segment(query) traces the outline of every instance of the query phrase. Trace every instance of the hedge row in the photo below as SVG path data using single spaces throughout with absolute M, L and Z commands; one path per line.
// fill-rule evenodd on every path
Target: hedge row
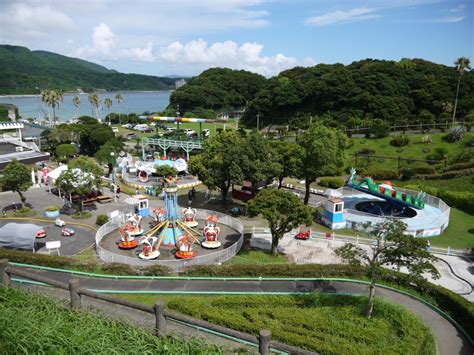
M 474 168 L 474 160 L 467 162 L 462 162 L 453 164 L 447 167 L 446 171 L 458 170 L 462 170 L 467 169 Z
M 318 183 L 321 186 L 327 187 L 335 189 L 342 187 L 345 183 L 345 181 L 343 178 L 339 177 L 321 177 Z
M 448 179 L 456 178 L 458 177 L 469 176 L 473 174 L 474 174 L 474 168 L 469 168 L 471 169 L 457 170 L 447 171 L 443 173 L 439 174 L 421 175 L 417 176 L 417 178 L 427 180 Z
M 467 213 L 474 214 L 474 193 L 453 191 L 424 186 L 414 184 L 405 186 L 407 189 L 422 190 L 431 195 L 436 196 L 440 198 L 451 207 L 455 207 Z
M 378 180 L 397 180 L 399 177 L 397 171 L 391 170 L 382 170 L 370 169 L 366 171 L 365 176 L 369 176 L 373 179 Z

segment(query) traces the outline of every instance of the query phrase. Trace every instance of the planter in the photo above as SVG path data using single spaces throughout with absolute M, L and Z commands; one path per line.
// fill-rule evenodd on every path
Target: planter
M 54 210 L 56 211 L 45 211 L 44 213 L 47 218 L 56 218 L 60 216 L 60 214 L 59 210 Z

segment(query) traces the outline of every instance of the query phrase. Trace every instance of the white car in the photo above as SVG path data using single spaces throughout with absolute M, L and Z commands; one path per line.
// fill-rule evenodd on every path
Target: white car
M 165 130 L 169 132 L 174 131 L 177 129 L 173 127 L 167 127 Z
M 62 227 L 66 225 L 65 221 L 64 221 L 59 218 L 58 217 L 55 221 L 55 225 L 59 227 Z
M 202 131 L 202 135 L 205 137 L 209 137 L 210 135 L 210 129 L 203 129 Z
M 120 130 L 116 127 L 112 127 L 112 131 L 115 133 L 118 133 L 119 131 Z

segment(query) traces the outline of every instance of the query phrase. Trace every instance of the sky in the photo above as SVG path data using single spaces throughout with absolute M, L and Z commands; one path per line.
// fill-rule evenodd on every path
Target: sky
M 465 56 L 474 61 L 474 0 L 193 0 L 0 0 L 0 43 L 25 46 L 32 50 L 45 50 L 91 61 L 122 72 L 164 76 L 169 75 L 194 76 L 208 68 L 217 66 L 248 70 L 269 77 L 296 66 L 311 66 L 321 63 L 348 63 L 367 58 L 393 60 L 404 58 L 421 58 L 438 63 L 452 66 L 455 59 Z

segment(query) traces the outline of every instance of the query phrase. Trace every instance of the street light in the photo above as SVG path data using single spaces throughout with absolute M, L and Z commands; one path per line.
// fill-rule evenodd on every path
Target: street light
M 112 185 L 114 197 L 114 202 L 117 202 L 117 198 L 116 193 L 117 190 L 115 180 L 115 168 L 116 162 L 115 153 L 111 151 L 110 156 L 111 156 L 110 163 L 112 166 L 112 170 L 111 175 Z

